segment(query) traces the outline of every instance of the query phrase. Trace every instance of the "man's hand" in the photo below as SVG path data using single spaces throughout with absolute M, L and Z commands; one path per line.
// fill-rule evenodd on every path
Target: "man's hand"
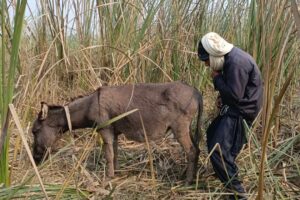
M 219 71 L 212 70 L 211 75 L 212 79 L 213 78 L 218 75 L 222 73 Z
M 216 100 L 215 104 L 217 107 L 217 108 L 221 109 L 223 105 L 222 102 L 221 96 L 218 96 Z

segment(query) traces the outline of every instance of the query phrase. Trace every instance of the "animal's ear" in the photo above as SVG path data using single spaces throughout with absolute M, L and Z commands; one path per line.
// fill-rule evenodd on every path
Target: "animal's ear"
M 47 118 L 49 107 L 46 102 L 41 102 L 41 109 L 39 117 L 40 120 L 45 120 Z

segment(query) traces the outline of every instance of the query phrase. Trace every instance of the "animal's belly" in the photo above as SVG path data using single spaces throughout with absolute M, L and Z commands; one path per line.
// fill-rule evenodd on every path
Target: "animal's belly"
M 155 141 L 161 139 L 165 136 L 167 130 L 161 130 L 151 131 L 149 130 L 145 132 L 144 130 L 138 130 L 134 131 L 124 132 L 124 134 L 127 139 L 139 142 L 144 142 L 146 141 L 145 137 L 147 137 L 148 140 L 153 140 Z

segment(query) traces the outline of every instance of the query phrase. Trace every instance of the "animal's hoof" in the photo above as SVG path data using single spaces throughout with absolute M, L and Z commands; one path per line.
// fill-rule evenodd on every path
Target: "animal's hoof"
M 113 178 L 114 177 L 105 176 L 107 177 L 104 177 L 102 184 L 104 188 L 108 188 L 111 187 L 112 182 Z
M 120 168 L 119 164 L 115 164 L 114 166 L 114 170 L 119 170 Z
M 186 180 L 185 182 L 185 186 L 191 186 L 193 183 L 193 181 L 191 180 Z
M 112 177 L 107 176 L 106 178 L 105 176 L 105 181 L 110 181 L 114 178 Z

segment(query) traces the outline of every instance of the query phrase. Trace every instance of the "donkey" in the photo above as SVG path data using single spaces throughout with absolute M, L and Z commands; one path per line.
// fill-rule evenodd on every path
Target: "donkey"
M 36 163 L 40 163 L 44 158 L 47 148 L 51 148 L 60 135 L 69 130 L 70 125 L 72 129 L 89 128 L 97 128 L 101 124 L 114 117 L 133 109 L 139 110 L 99 130 L 104 143 L 104 148 L 105 158 L 107 162 L 107 175 L 109 178 L 114 177 L 114 171 L 118 165 L 117 161 L 118 137 L 122 132 L 128 139 L 140 142 L 145 142 L 145 139 L 152 140 L 158 140 L 163 138 L 168 130 L 172 131 L 175 137 L 181 145 L 186 153 L 187 158 L 186 183 L 191 184 L 196 173 L 198 158 L 200 152 L 199 145 L 201 126 L 201 117 L 203 109 L 202 95 L 198 90 L 182 82 L 172 82 L 168 83 L 149 83 L 118 86 L 107 86 L 101 87 L 89 95 L 78 98 L 70 102 L 66 106 L 49 105 L 43 101 L 41 104 L 41 110 L 33 124 L 32 131 L 34 136 L 33 151 L 33 156 Z M 193 119 L 198 111 L 196 130 L 193 138 L 191 131 L 191 124 Z

